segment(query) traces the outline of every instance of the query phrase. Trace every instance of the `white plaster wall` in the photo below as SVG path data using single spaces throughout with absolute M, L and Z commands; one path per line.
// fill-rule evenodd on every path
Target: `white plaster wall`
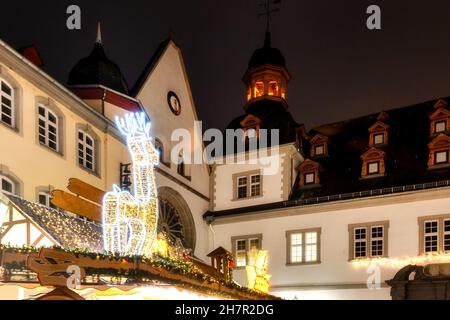
M 50 185 L 57 189 L 66 190 L 68 179 L 74 177 L 78 178 L 103 190 L 109 190 L 112 184 L 119 181 L 119 162 L 129 162 L 129 156 L 125 145 L 114 137 L 90 125 L 101 140 L 100 149 L 100 176 L 92 174 L 78 166 L 76 128 L 77 124 L 86 124 L 86 121 L 73 112 L 66 106 L 55 100 L 54 102 L 64 116 L 63 134 L 59 137 L 64 139 L 64 153 L 61 155 L 39 144 L 37 134 L 36 97 L 49 98 L 48 94 L 23 78 L 12 70 L 8 68 L 8 73 L 21 85 L 21 110 L 22 120 L 18 133 L 0 124 L 0 162 L 1 170 L 5 173 L 11 172 L 23 182 L 21 196 L 30 201 L 36 201 L 36 187 Z
M 430 200 L 420 200 L 421 192 L 416 193 L 418 200 L 406 203 L 398 203 L 397 197 L 391 197 L 391 204 L 377 206 L 376 199 L 370 207 L 358 207 L 357 201 L 352 209 L 337 210 L 311 214 L 295 215 L 298 209 L 292 208 L 285 212 L 292 216 L 226 224 L 214 225 L 216 246 L 222 246 L 231 251 L 231 237 L 256 234 L 263 234 L 262 246 L 264 250 L 268 250 L 270 256 L 269 273 L 273 275 L 271 286 L 293 286 L 365 284 L 368 277 L 366 268 L 356 268 L 354 264 L 349 261 L 349 240 L 348 225 L 389 220 L 390 224 L 388 236 L 388 253 L 390 258 L 416 257 L 419 253 L 419 232 L 418 217 L 446 214 L 450 214 L 450 189 L 445 189 L 447 197 Z M 322 227 L 321 244 L 321 264 L 305 266 L 286 266 L 286 231 Z M 381 267 L 381 273 L 382 283 L 392 278 L 398 270 L 388 267 Z M 233 273 L 237 281 L 245 285 L 246 281 L 245 271 L 237 270 Z M 367 290 L 367 296 L 357 294 L 353 297 L 363 299 L 377 297 L 381 293 Z M 298 290 L 299 295 L 304 294 L 303 290 Z

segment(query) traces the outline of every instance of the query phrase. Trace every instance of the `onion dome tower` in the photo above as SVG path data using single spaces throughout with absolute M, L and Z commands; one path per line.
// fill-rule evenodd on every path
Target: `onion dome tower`
M 129 91 L 129 88 L 124 77 L 120 69 L 115 63 L 108 59 L 105 53 L 102 41 L 100 24 L 99 23 L 97 33 L 97 38 L 92 51 L 89 56 L 81 59 L 72 69 L 69 74 L 68 85 L 71 86 L 102 85 L 117 92 L 128 95 Z

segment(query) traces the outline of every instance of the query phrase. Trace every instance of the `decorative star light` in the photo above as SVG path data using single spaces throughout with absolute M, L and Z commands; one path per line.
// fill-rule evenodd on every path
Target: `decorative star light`
M 116 122 L 121 133 L 127 137 L 127 145 L 132 158 L 133 166 L 133 176 L 134 196 L 127 191 L 122 191 L 118 186 L 114 185 L 113 190 L 105 195 L 103 201 L 103 215 L 102 213 L 104 247 L 105 251 L 132 256 L 141 255 L 150 256 L 157 234 L 158 212 L 158 201 L 154 167 L 159 164 L 159 154 L 151 141 L 150 132 L 151 123 L 147 122 L 144 112 L 136 114 L 126 114 L 125 119 L 116 117 Z

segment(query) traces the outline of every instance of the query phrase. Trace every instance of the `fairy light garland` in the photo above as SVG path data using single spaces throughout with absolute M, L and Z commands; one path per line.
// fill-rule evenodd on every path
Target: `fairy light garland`
M 353 266 L 357 268 L 366 268 L 374 264 L 388 268 L 399 269 L 409 265 L 414 265 L 423 266 L 428 264 L 445 263 L 450 263 L 450 253 L 433 253 L 429 254 L 415 257 L 393 258 L 382 258 L 364 259 L 356 260 L 352 262 Z

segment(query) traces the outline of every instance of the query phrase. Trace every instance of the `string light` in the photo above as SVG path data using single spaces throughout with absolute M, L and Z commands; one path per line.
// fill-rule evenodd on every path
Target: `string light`
M 156 238 L 158 214 L 158 201 L 154 167 L 159 164 L 159 154 L 152 143 L 150 135 L 150 123 L 146 121 L 144 112 L 136 114 L 126 114 L 125 119 L 116 117 L 116 122 L 119 129 L 127 138 L 127 145 L 133 161 L 134 196 L 127 191 L 122 191 L 118 186 L 113 186 L 113 191 L 106 194 L 103 201 L 103 229 L 104 249 L 108 252 L 112 252 L 130 256 L 135 255 L 151 256 Z
M 366 268 L 370 266 L 375 264 L 389 268 L 400 269 L 406 266 L 411 265 L 417 265 L 421 266 L 429 264 L 438 263 L 450 263 L 450 253 L 432 253 L 424 255 L 415 257 L 393 258 L 386 258 L 364 259 L 356 260 L 351 263 L 357 268 Z
M 253 249 L 248 252 L 248 264 L 246 267 L 248 284 L 248 288 L 256 291 L 262 293 L 267 294 L 269 291 L 269 283 L 271 275 L 267 274 L 268 258 L 268 252 L 266 251 L 255 249 Z

